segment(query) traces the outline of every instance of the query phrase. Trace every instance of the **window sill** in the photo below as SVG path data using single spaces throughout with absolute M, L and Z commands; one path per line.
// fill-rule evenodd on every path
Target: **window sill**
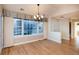
M 23 37 L 29 37 L 36 36 L 43 35 L 43 33 L 39 33 L 41 34 L 37 34 L 25 35 L 18 35 L 14 36 L 14 38 Z

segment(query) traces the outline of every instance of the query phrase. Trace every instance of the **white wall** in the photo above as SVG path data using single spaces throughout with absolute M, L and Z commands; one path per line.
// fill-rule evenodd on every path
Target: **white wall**
M 1 13 L 2 12 L 1 8 L 2 10 L 1 6 L 0 4 L 0 54 L 3 47 L 3 18 L 2 20 Z
M 0 18 L 0 53 L 2 48 L 3 48 L 3 31 L 2 28 L 3 30 L 2 25 L 3 24 L 2 21 L 3 21 L 1 16 Z
M 62 39 L 70 40 L 69 39 L 69 19 L 59 19 L 60 21 L 60 31 L 62 34 Z
M 53 19 L 53 18 L 49 18 L 49 20 L 48 20 L 48 28 L 50 29 L 48 30 L 48 39 L 56 40 L 52 38 L 53 37 L 53 34 L 51 34 L 52 32 L 60 32 L 61 39 L 66 39 L 66 40 L 69 40 L 69 20 L 68 19 L 59 19 L 59 20 Z M 59 35 L 59 34 L 58 34 Z M 51 37 L 52 36 L 52 37 Z M 50 37 L 51 37 L 51 38 Z
M 44 22 L 44 39 L 48 39 L 48 22 Z
M 60 26 L 60 22 L 54 19 L 49 18 L 48 23 L 48 39 L 51 40 L 52 40 L 58 43 L 61 43 L 61 37 Z
M 8 17 L 4 17 L 4 45 L 5 47 L 10 46 L 14 45 L 13 44 L 13 18 Z
M 4 17 L 4 42 L 5 40 L 4 44 L 6 48 L 7 47 L 20 44 L 25 43 L 26 43 L 39 40 L 46 39 L 46 34 L 45 36 L 46 32 L 47 29 L 45 29 L 46 27 L 44 24 L 44 33 L 43 34 L 30 36 L 31 35 L 27 36 L 23 36 L 15 37 L 13 35 L 13 25 L 14 27 L 13 22 L 14 22 L 13 18 L 9 17 Z M 46 24 L 48 23 L 43 23 Z

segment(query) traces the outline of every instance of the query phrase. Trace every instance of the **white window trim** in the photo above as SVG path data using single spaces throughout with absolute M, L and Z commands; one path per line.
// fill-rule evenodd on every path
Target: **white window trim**
M 24 21 L 26 20 L 21 20 L 22 22 L 22 33 L 21 34 L 23 35 L 14 35 L 15 38 L 19 37 L 30 36 L 34 36 L 43 35 L 44 31 L 44 29 L 42 33 L 39 33 L 39 29 L 37 25 L 37 33 L 29 35 L 24 35 Z M 19 20 L 18 18 L 17 20 Z M 43 26 L 44 28 L 44 25 Z
M 24 21 L 22 19 L 22 35 L 24 35 Z

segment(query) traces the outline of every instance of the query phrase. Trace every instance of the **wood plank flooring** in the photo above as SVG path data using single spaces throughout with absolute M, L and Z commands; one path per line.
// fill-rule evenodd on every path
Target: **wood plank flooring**
M 6 48 L 4 48 L 2 52 L 4 56 L 5 55 L 78 55 L 79 53 L 79 49 L 74 46 L 74 45 L 69 43 L 65 41 L 61 41 L 63 42 L 60 44 L 53 41 L 47 40 L 42 40 L 38 41 L 31 43 L 20 45 L 12 47 Z

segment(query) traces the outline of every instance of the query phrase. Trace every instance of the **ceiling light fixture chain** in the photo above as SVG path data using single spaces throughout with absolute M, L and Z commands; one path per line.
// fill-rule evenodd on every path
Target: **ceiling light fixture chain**
M 38 8 L 38 16 L 39 14 L 39 5 L 41 4 L 37 4 Z

